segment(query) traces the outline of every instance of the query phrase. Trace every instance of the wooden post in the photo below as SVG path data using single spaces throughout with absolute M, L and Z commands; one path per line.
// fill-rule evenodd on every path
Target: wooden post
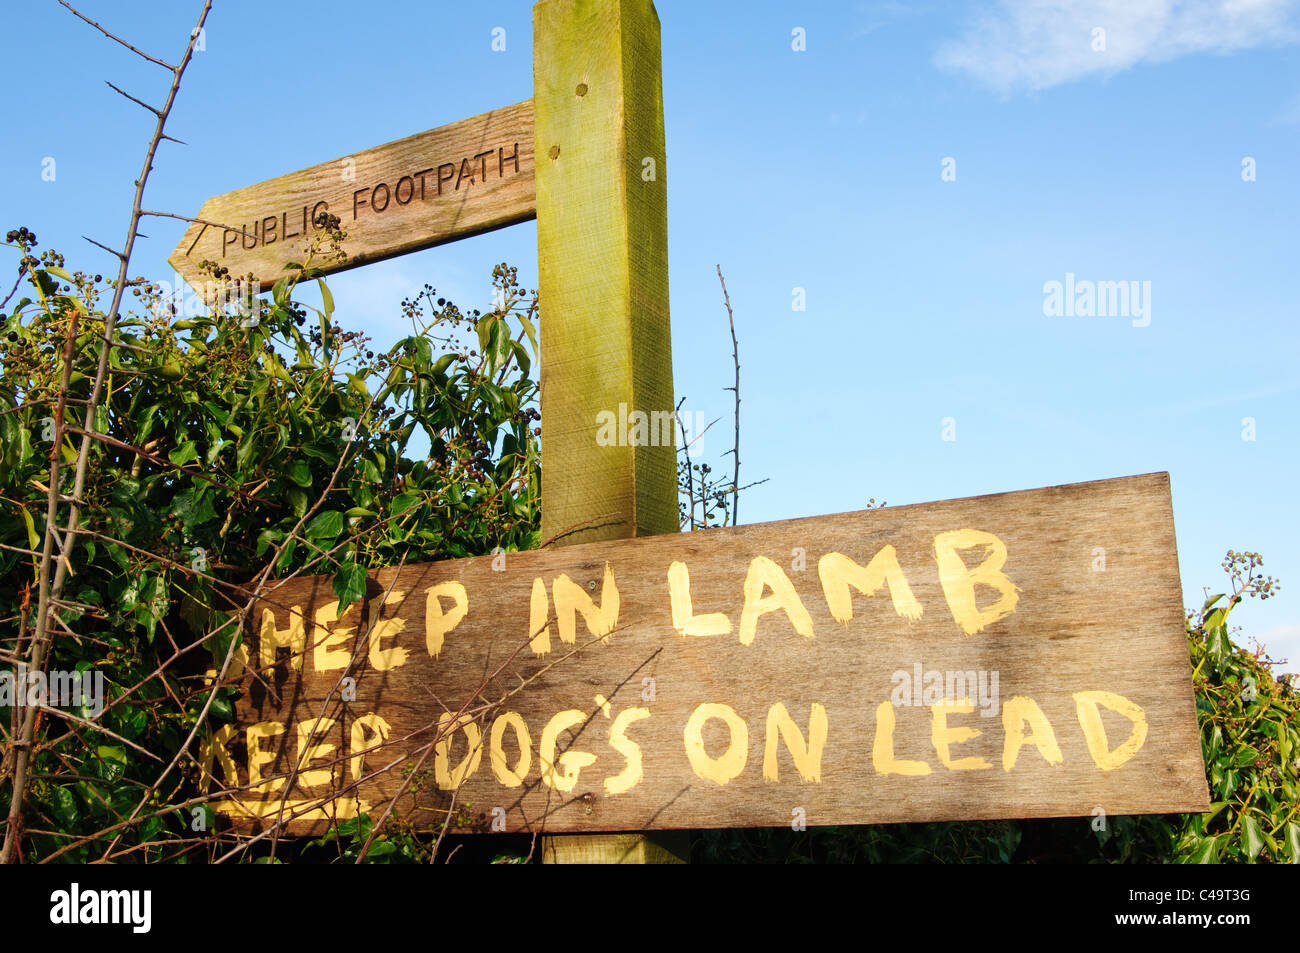
M 659 21 L 651 0 L 542 0 L 534 6 L 535 144 L 541 321 L 542 483 L 542 539 L 563 545 L 678 531 L 676 457 L 672 437 L 642 445 L 600 445 L 597 440 L 598 416 L 614 414 L 616 434 L 629 434 L 622 421 L 635 412 L 672 414 L 674 408 L 668 298 L 666 190 Z M 649 843 L 642 835 L 549 837 L 542 847 L 546 862 L 611 863 L 685 859 L 685 833 L 673 843 Z

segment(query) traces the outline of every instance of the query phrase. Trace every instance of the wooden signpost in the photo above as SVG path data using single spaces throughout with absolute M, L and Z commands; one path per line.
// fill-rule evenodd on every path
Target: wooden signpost
M 533 157 L 533 103 L 528 101 L 454 123 L 207 200 L 171 257 L 172 266 L 198 291 L 206 280 L 198 268 L 207 259 L 242 277 L 252 272 L 263 291 L 269 289 L 288 263 L 299 260 L 322 212 L 338 216 L 348 235 L 346 263 L 318 263 L 325 271 L 339 271 L 535 218 L 536 204 Z
M 268 287 L 300 253 L 317 207 L 341 217 L 349 260 L 325 270 L 354 266 L 537 216 L 542 319 L 543 537 L 559 541 L 545 550 L 372 572 L 366 600 L 340 613 L 327 576 L 275 585 L 253 611 L 237 665 L 245 682 L 235 724 L 218 728 L 205 751 L 209 772 L 231 790 L 218 807 L 241 830 L 288 817 L 290 831 L 311 832 L 397 797 L 399 814 L 411 823 L 486 831 L 590 832 L 1187 811 L 1208 808 L 1185 639 L 1167 474 L 680 535 L 672 445 L 598 446 L 597 415 L 624 406 L 650 412 L 673 410 L 668 310 L 665 167 L 658 19 L 649 0 L 543 0 L 534 7 L 534 99 L 210 200 L 171 260 L 195 284 L 204 258 Z M 650 842 L 553 838 L 547 856 L 604 859 L 653 854 Z
M 424 564 L 373 573 L 366 601 L 339 616 L 328 576 L 285 582 L 257 607 L 238 725 L 222 729 L 212 750 L 212 770 L 231 788 L 255 785 L 219 804 L 243 828 L 283 813 L 291 831 L 315 832 L 397 795 L 406 780 L 399 767 L 436 739 L 421 782 L 398 801 L 405 819 L 436 825 L 451 811 L 465 829 L 566 832 L 731 826 L 826 825 L 953 819 L 1202 811 L 1209 806 L 1190 680 L 1167 473 L 1000 495 L 743 527 Z

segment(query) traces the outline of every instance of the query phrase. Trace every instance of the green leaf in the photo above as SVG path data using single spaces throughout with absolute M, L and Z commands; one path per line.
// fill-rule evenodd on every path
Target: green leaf
M 248 468 L 249 462 L 257 451 L 257 442 L 253 434 L 249 434 L 240 438 L 238 444 L 236 452 L 236 465 L 241 471 Z
M 30 548 L 34 550 L 37 549 L 41 542 L 41 538 L 36 532 L 33 518 L 25 507 L 20 506 L 19 508 L 25 523 Z
M 319 512 L 305 527 L 305 535 L 312 539 L 334 539 L 342 532 L 344 522 L 343 513 L 335 510 Z
M 285 545 L 280 557 L 277 561 L 275 567 L 277 571 L 283 570 L 291 564 L 293 557 L 298 545 L 298 539 L 290 539 Z
M 1289 862 L 1293 864 L 1300 864 L 1300 825 L 1296 822 L 1289 822 L 1285 825 L 1283 833 Z
M 345 562 L 340 568 L 333 580 L 333 590 L 339 601 L 337 612 L 340 617 L 351 603 L 361 600 L 365 595 L 367 576 L 365 568 L 353 562 Z
M 519 317 L 532 347 L 534 357 L 538 352 L 538 344 L 536 328 L 533 323 L 527 315 L 521 313 Z
M 1237 767 L 1244 767 L 1253 765 L 1255 761 L 1260 759 L 1261 755 L 1254 747 L 1246 746 L 1239 750 L 1232 762 L 1232 766 Z
M 1218 861 L 1218 837 L 1210 836 L 1202 839 L 1189 856 L 1188 862 L 1196 864 L 1212 864 Z
M 228 700 L 222 696 L 224 692 L 218 691 L 217 695 L 213 698 L 212 703 L 209 709 L 210 713 L 223 720 L 228 722 L 234 720 L 233 712 L 230 704 Z
M 77 803 L 70 790 L 62 787 L 53 789 L 53 810 L 56 818 L 64 828 L 70 828 L 74 825 L 77 815 Z
M 320 290 L 322 299 L 325 318 L 328 320 L 332 315 L 335 309 L 334 301 L 332 295 L 323 279 L 318 279 L 318 283 Z
M 125 749 L 119 746 L 109 746 L 101 745 L 96 748 L 96 752 L 102 763 L 100 767 L 101 777 L 110 782 L 115 782 L 124 774 L 127 766 L 127 761 Z
M 173 501 L 172 508 L 173 514 L 180 519 L 185 529 L 190 530 L 216 517 L 216 513 L 208 492 L 202 487 L 192 487 L 176 495 Z
M 196 444 L 192 441 L 185 441 L 168 454 L 168 459 L 174 464 L 178 466 L 182 466 L 195 460 L 198 455 L 198 449 Z
M 1258 821 L 1253 816 L 1247 815 L 1242 818 L 1242 831 L 1243 843 L 1249 860 L 1255 860 L 1265 846 L 1265 836 L 1260 828 Z
M 417 494 L 403 493 L 393 498 L 391 505 L 391 511 L 394 516 L 402 513 L 419 503 L 420 498 Z
M 307 488 L 312 485 L 312 479 L 309 465 L 306 461 L 300 460 L 296 460 L 290 464 L 286 470 L 286 475 L 295 483 L 302 487 Z

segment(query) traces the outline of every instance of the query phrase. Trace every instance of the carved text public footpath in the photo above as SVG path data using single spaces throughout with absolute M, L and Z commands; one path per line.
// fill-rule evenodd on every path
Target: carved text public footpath
M 462 188 L 488 182 L 490 175 L 500 179 L 520 172 L 519 158 L 520 144 L 515 140 L 508 154 L 504 146 L 460 158 L 460 162 L 444 162 L 399 177 L 393 185 L 382 181 L 373 186 L 353 190 L 351 194 L 351 222 L 364 213 L 383 215 L 391 206 L 402 207 L 414 201 L 423 202 L 443 197 L 445 186 L 449 193 L 458 193 Z M 306 234 L 309 228 L 316 228 L 319 215 L 323 212 L 336 212 L 325 198 L 310 205 L 305 203 L 293 210 L 293 226 L 298 226 L 299 210 L 301 215 L 301 231 L 290 231 L 290 211 L 257 217 L 250 223 L 238 223 L 238 227 L 224 229 L 222 239 L 222 259 L 237 242 L 246 251 Z
M 204 283 L 200 265 L 205 260 L 217 262 L 235 276 L 254 275 L 261 290 L 267 290 L 291 263 L 303 264 L 307 247 L 321 227 L 319 215 L 337 216 L 347 235 L 342 247 L 346 259 L 313 258 L 312 265 L 328 273 L 400 255 L 536 217 L 533 103 L 528 100 L 209 199 L 171 257 L 172 264 L 196 289 Z

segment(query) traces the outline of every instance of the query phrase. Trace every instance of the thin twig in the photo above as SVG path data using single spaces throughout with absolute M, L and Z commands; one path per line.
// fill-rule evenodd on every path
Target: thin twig
M 733 459 L 734 465 L 732 491 L 732 525 L 737 526 L 740 463 L 739 452 L 740 422 L 740 397 L 739 393 L 740 373 L 740 366 L 738 354 L 738 342 L 735 329 L 734 318 L 722 272 L 719 263 L 717 270 L 729 319 L 730 331 L 733 344 L 733 360 L 735 368 L 735 383 L 733 389 L 735 412 Z
M 66 0 L 59 0 L 60 4 L 82 20 L 98 30 L 107 37 L 115 41 L 145 59 L 175 73 L 178 68 L 162 60 L 145 53 L 126 41 L 107 30 L 97 22 L 90 19 L 71 6 Z

